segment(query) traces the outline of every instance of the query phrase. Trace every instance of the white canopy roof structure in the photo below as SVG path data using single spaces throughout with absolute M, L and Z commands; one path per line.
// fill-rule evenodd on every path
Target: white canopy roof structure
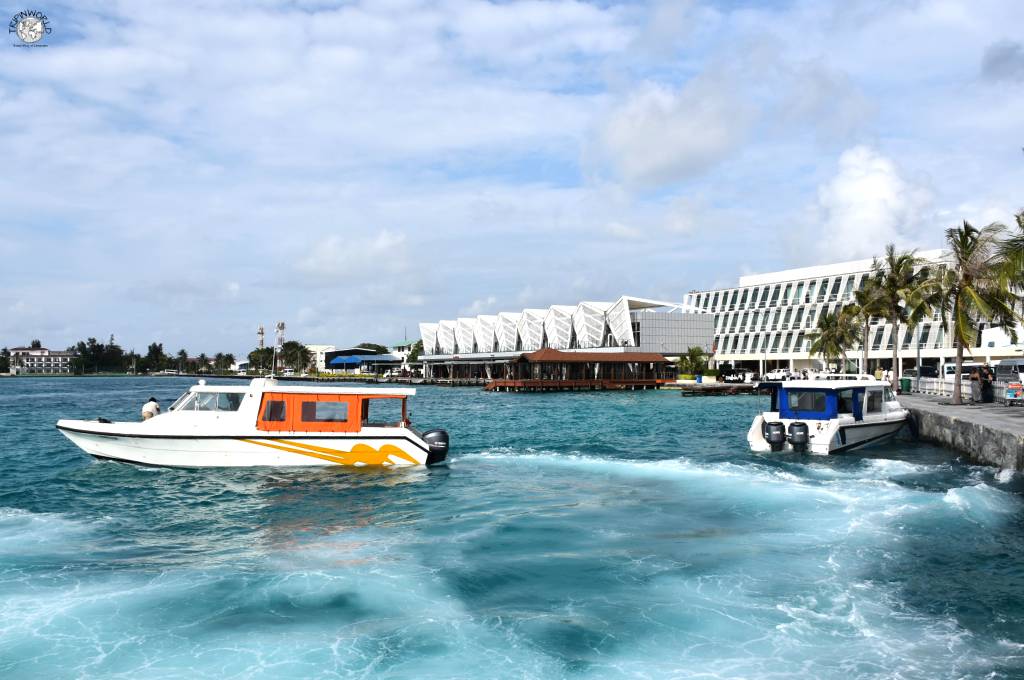
M 455 336 L 456 322 L 451 320 L 443 320 L 439 322 L 437 332 L 437 342 L 439 350 L 443 354 L 455 354 L 456 340 Z
M 497 314 L 441 321 L 437 324 L 421 323 L 420 328 L 426 354 L 458 354 L 524 352 L 536 351 L 545 347 L 562 350 L 573 349 L 593 349 L 605 347 L 636 347 L 631 312 L 667 308 L 671 311 L 681 311 L 681 304 L 635 297 L 623 296 L 612 302 L 590 301 L 580 302 L 577 306 L 555 305 L 546 309 L 527 309 L 520 312 L 502 312 Z
M 544 328 L 547 339 L 547 346 L 554 349 L 569 349 L 573 330 L 572 317 L 576 307 L 564 305 L 553 305 L 548 311 L 544 319 Z
M 597 348 L 602 346 L 605 336 L 605 330 L 608 326 L 606 317 L 607 311 L 612 307 L 612 303 L 606 302 L 581 302 L 573 312 L 573 325 L 576 336 L 577 346 L 581 348 Z
M 437 353 L 437 339 L 438 323 L 420 323 L 419 327 L 423 348 L 423 353 L 430 355 Z
M 475 345 L 476 318 L 458 318 L 455 331 L 456 341 L 459 353 L 472 353 L 476 352 Z
M 534 351 L 542 348 L 544 336 L 544 320 L 549 310 L 543 309 L 524 309 L 518 322 L 517 328 L 520 344 L 518 348 L 524 351 Z
M 476 318 L 475 335 L 475 339 L 478 352 L 491 352 L 495 351 L 496 338 L 495 334 L 498 316 L 494 315 L 481 315 Z
M 499 352 L 512 352 L 516 350 L 518 334 L 518 323 L 522 313 L 514 313 L 502 312 L 497 315 L 497 323 L 495 331 Z

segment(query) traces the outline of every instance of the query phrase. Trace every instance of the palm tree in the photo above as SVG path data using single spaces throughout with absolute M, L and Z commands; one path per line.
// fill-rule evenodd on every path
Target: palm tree
M 312 354 L 302 343 L 295 341 L 286 341 L 281 347 L 280 353 L 286 366 L 291 366 L 297 372 L 302 372 L 304 368 L 308 366 L 311 360 Z
M 874 278 L 865 277 L 862 287 L 854 293 L 855 304 L 847 306 L 842 308 L 842 313 L 846 314 L 858 326 L 859 342 L 862 352 L 862 372 L 868 372 L 868 357 L 870 338 L 870 324 L 872 317 L 884 316 L 884 310 L 882 306 L 880 292 Z M 874 262 L 873 269 L 877 267 L 877 261 Z
M 205 353 L 201 353 L 197 358 L 198 364 L 197 373 L 202 372 L 208 372 L 209 368 L 209 360 Z
M 708 356 L 702 348 L 698 346 L 691 346 L 684 355 L 680 356 L 678 362 L 678 366 L 681 373 L 693 375 L 698 373 L 702 373 L 706 369 L 707 365 Z
M 893 244 L 887 244 L 883 260 L 874 262 L 872 278 L 876 291 L 875 304 L 892 325 L 892 371 L 891 386 L 895 391 L 900 372 L 898 356 L 900 323 L 913 327 L 925 314 L 929 308 L 922 287 L 929 274 L 923 266 L 925 262 L 916 256 L 915 251 L 907 251 L 897 252 Z
M 840 310 L 832 313 L 826 312 L 819 316 L 815 330 L 808 334 L 808 338 L 811 342 L 809 350 L 809 354 L 822 356 L 827 363 L 833 359 L 843 358 L 843 370 L 845 370 L 847 359 L 847 349 L 855 344 L 859 330 L 855 321 L 851 315 Z
M 1015 216 L 1017 231 L 1002 242 L 999 247 L 999 256 L 1002 262 L 1003 277 L 1007 287 L 1013 286 L 1019 290 L 1024 289 L 1024 210 L 1020 210 Z
M 976 339 L 980 320 L 986 319 L 994 325 L 1006 329 L 1016 343 L 1015 322 L 1020 318 L 1014 311 L 1015 298 L 1005 283 L 1005 261 L 1001 254 L 1004 244 L 999 241 L 1005 227 L 999 224 L 991 224 L 979 230 L 964 220 L 963 226 L 946 229 L 946 241 L 951 252 L 949 263 L 934 270 L 927 283 L 927 293 L 931 301 L 942 312 L 942 328 L 950 333 L 956 346 L 956 368 L 954 377 L 953 404 L 961 404 L 961 376 L 964 348 L 973 346 Z
M 188 361 L 188 355 L 186 349 L 182 349 L 177 352 L 176 356 L 178 363 L 178 369 L 180 372 L 184 372 Z

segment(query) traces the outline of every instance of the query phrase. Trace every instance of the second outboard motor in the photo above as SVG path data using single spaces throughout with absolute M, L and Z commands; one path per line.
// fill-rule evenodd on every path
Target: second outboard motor
M 764 438 L 774 453 L 782 450 L 786 440 L 785 425 L 780 422 L 768 422 L 764 424 L 763 434 Z
M 799 452 L 806 452 L 808 447 L 810 438 L 808 425 L 803 422 L 794 422 L 789 425 L 789 435 L 788 439 L 794 451 Z
M 443 462 L 446 458 L 449 447 L 449 435 L 445 430 L 439 429 L 435 429 L 427 431 L 423 435 L 423 440 L 427 443 L 429 450 L 426 461 L 426 465 L 431 465 Z

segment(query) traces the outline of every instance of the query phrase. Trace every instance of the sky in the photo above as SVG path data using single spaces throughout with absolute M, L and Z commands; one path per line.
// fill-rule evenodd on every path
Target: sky
M 257 325 L 286 321 L 288 338 L 314 344 L 392 343 L 418 336 L 417 322 L 631 295 L 679 302 L 689 290 L 733 285 L 741 274 L 870 257 L 892 242 L 907 248 L 938 248 L 948 226 L 1009 220 L 1024 204 L 1024 5 L 1011 0 L 859 0 L 788 2 L 628 2 L 440 0 L 149 2 L 40 2 L 52 29 L 43 48 L 16 47 L 13 35 L 0 48 L 0 347 L 38 340 L 55 349 L 93 335 L 141 351 L 154 339 L 170 351 L 247 353 L 255 344 Z

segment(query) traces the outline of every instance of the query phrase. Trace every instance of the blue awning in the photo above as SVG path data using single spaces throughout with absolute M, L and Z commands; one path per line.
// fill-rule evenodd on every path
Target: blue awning
M 331 360 L 328 365 L 333 366 L 342 366 L 357 365 L 361 363 L 365 357 L 355 356 L 338 356 Z

